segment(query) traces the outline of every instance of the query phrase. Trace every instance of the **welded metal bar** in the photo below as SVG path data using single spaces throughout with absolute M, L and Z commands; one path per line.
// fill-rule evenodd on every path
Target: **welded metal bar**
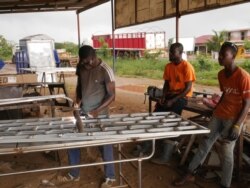
M 111 0 L 111 14 L 112 30 L 112 42 L 113 58 L 113 66 L 112 66 L 114 74 L 116 72 L 115 67 L 116 60 L 115 47 L 115 25 L 114 10 L 114 0 Z
M 41 148 L 49 150 L 56 147 L 68 147 L 64 145 L 71 142 L 84 142 L 83 145 L 105 143 L 109 144 L 107 141 L 117 142 L 117 140 L 126 142 L 144 140 L 155 138 L 156 139 L 172 137 L 178 137 L 179 135 L 208 133 L 209 130 L 199 125 L 181 118 L 177 115 L 173 113 L 168 113 L 160 119 L 147 120 L 153 115 L 146 113 L 137 113 L 135 114 L 119 115 L 109 118 L 106 116 L 101 116 L 96 119 L 87 119 L 81 118 L 81 120 L 84 125 L 84 132 L 80 133 L 76 131 L 75 123 L 76 121 L 74 117 L 56 118 L 42 118 L 0 121 L 0 142 L 1 146 L 6 146 L 6 151 L 10 152 L 11 150 L 29 152 L 32 150 Z M 127 117 L 143 117 L 143 125 L 142 120 L 132 121 L 122 121 Z M 17 144 L 24 146 L 24 147 L 18 149 L 14 146 Z M 154 113 L 153 117 L 162 116 L 162 112 L 161 114 Z M 58 145 L 59 141 L 62 145 Z M 131 120 L 130 118 L 125 120 Z M 37 146 L 34 148 L 34 144 Z M 1 148 L 0 151 L 4 151 Z
M 52 95 L 44 96 L 28 97 L 17 98 L 7 99 L 1 99 L 0 104 L 0 106 L 6 105 L 17 104 L 32 102 L 42 101 L 45 100 L 61 98 L 65 99 L 71 102 L 73 102 L 73 100 L 71 98 L 67 97 L 63 94 L 58 94 L 60 95 Z
M 167 138 L 171 136 L 177 137 L 181 135 L 198 134 L 202 134 L 209 133 L 209 130 L 189 130 L 187 131 L 163 132 L 149 133 L 144 132 L 134 133 L 128 134 L 128 132 L 124 133 L 124 135 L 117 135 L 113 132 L 108 133 L 110 134 L 102 135 L 98 135 L 98 133 L 91 134 L 91 133 L 79 133 L 71 133 L 55 135 L 46 135 L 42 134 L 38 136 L 38 135 L 33 136 L 27 133 L 27 135 L 25 136 L 9 136 L 8 140 L 7 137 L 5 136 L 1 136 L 0 140 L 0 144 L 19 143 L 25 143 L 29 142 L 29 143 L 50 142 L 61 142 L 84 141 L 88 142 L 89 141 L 94 141 L 98 143 L 103 140 L 112 138 L 114 140 L 118 139 L 129 140 L 136 140 L 152 138 Z
M 37 72 L 45 74 L 62 73 L 66 74 L 69 73 L 75 73 L 76 69 L 77 68 L 71 67 L 33 67 L 31 68 L 20 68 L 23 70 L 31 72 Z M 47 81 L 45 79 L 43 83 Z
M 118 167 L 119 169 L 119 178 L 120 176 L 119 180 L 119 184 L 122 185 L 123 185 L 122 170 L 122 165 L 120 162 Z M 121 151 L 122 147 L 121 149 L 122 145 L 120 144 L 118 144 L 118 159 L 121 160 L 122 158 Z
M 30 173 L 44 172 L 47 171 L 62 170 L 74 168 L 88 167 L 92 166 L 105 165 L 110 164 L 123 163 L 127 162 L 136 161 L 140 160 L 141 161 L 149 159 L 154 155 L 155 151 L 155 141 L 153 138 L 152 143 L 152 151 L 150 155 L 144 157 L 140 157 L 136 158 L 126 159 L 110 161 L 102 162 L 98 162 L 86 164 L 73 165 L 67 166 L 55 167 L 32 170 L 24 171 L 15 172 L 0 174 L 0 177 L 6 176 L 17 175 L 25 174 Z M 100 144 L 98 145 L 102 145 L 104 144 Z
M 139 176 L 138 181 L 138 188 L 141 188 L 142 186 L 142 179 L 141 181 L 142 173 L 142 163 L 141 165 L 142 162 L 139 158 L 138 163 L 138 178 Z
M 179 42 L 179 20 L 180 16 L 179 5 L 179 0 L 176 0 L 176 42 Z
M 126 186 L 127 188 L 127 186 L 131 188 L 132 188 L 131 184 L 129 182 L 123 174 L 122 172 L 119 176 L 121 177 L 119 178 L 126 182 L 126 184 L 119 185 L 122 186 Z
M 81 45 L 81 41 L 80 37 L 81 39 L 80 34 L 80 17 L 78 12 L 76 12 L 77 16 L 77 29 L 78 41 L 78 45 L 79 49 Z

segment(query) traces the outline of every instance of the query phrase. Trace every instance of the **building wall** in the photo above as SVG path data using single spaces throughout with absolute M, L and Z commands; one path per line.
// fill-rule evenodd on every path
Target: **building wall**
M 248 40 L 246 39 L 250 40 L 250 29 L 248 30 L 242 30 L 229 32 L 229 38 L 230 42 L 231 40 L 233 41 Z
M 246 31 L 246 37 L 249 41 L 250 39 L 250 30 Z

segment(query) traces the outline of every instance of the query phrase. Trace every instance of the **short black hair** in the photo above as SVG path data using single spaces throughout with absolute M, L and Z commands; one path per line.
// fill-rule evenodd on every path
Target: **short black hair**
M 179 49 L 181 53 L 183 53 L 183 49 L 184 49 L 182 44 L 178 42 L 171 44 L 170 49 L 170 50 L 173 49 L 178 48 Z
M 90 57 L 95 57 L 96 55 L 95 49 L 91 46 L 87 45 L 84 45 L 80 47 L 78 54 L 80 59 L 84 59 Z
M 223 48 L 227 48 L 231 49 L 232 52 L 234 56 L 235 57 L 238 51 L 238 48 L 234 43 L 226 41 L 226 42 L 223 43 L 221 47 L 221 50 Z

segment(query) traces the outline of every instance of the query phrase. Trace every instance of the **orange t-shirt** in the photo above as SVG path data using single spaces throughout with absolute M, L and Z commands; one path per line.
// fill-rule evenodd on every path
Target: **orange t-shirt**
M 220 86 L 220 88 L 223 93 L 223 97 L 219 104 L 217 106 L 214 112 L 214 115 L 220 118 L 225 119 L 233 119 L 237 118 L 242 108 L 242 103 L 243 99 L 250 99 L 250 78 L 249 73 L 240 68 L 238 68 L 228 79 L 225 74 L 225 69 L 221 70 L 218 74 L 218 78 Z
M 185 83 L 188 82 L 192 81 L 193 83 L 196 79 L 194 69 L 192 65 L 189 62 L 182 60 L 182 62 L 177 65 L 171 62 L 167 64 L 166 64 L 164 72 L 163 79 L 169 82 L 170 92 L 175 93 L 181 93 L 185 88 Z M 191 90 L 187 93 L 186 97 L 191 97 L 193 93 L 193 86 L 192 84 Z

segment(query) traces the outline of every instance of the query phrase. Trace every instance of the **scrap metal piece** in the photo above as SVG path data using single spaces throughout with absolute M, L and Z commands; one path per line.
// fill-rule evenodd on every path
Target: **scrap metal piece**
M 129 117 L 143 117 L 151 115 L 148 113 L 134 113 L 129 115 L 131 116 Z
M 144 118 L 146 119 L 144 120 L 158 120 L 166 117 L 164 116 L 149 116 Z
M 150 125 L 130 125 L 129 128 L 130 130 L 139 129 L 145 129 L 152 128 L 152 125 L 148 124 Z
M 154 112 L 152 113 L 151 114 L 151 115 L 156 116 L 167 116 L 171 114 L 171 112 Z
M 147 132 L 143 129 L 137 129 L 133 130 L 123 130 L 117 132 L 120 134 L 134 134 L 143 133 Z
M 137 122 L 133 121 L 119 122 L 121 121 L 117 122 L 114 122 L 113 125 L 116 126 L 116 125 L 118 126 L 129 125 L 134 124 Z
M 122 121 L 126 121 L 124 122 L 129 121 L 138 121 L 143 119 L 143 117 L 124 117 L 123 119 L 122 117 Z
M 141 120 L 137 122 L 140 124 L 150 124 L 159 123 L 159 120 Z
M 101 131 L 99 132 L 90 132 L 89 131 L 88 136 L 101 136 L 116 135 L 117 133 L 117 131 L 111 131 L 103 132 L 105 131 Z
M 179 123 L 177 122 L 167 122 L 169 123 L 164 123 L 156 125 L 154 126 L 157 128 L 170 127 L 174 127 L 179 125 Z
M 151 128 L 146 130 L 146 131 L 151 133 L 162 132 L 167 132 L 174 131 L 174 128 L 172 127 L 169 127 L 165 128 Z
M 188 130 L 192 130 L 197 129 L 197 126 L 195 125 L 191 125 L 193 126 L 181 126 L 175 127 L 175 130 L 180 131 Z
M 109 118 L 120 118 L 129 117 L 129 114 L 113 114 L 109 115 Z
M 163 123 L 174 122 L 178 122 L 182 120 L 182 118 L 168 118 L 170 119 L 167 118 L 165 119 L 161 119 L 162 124 Z
M 126 130 L 127 128 L 127 126 L 107 126 L 103 128 L 103 131 L 113 131 Z

